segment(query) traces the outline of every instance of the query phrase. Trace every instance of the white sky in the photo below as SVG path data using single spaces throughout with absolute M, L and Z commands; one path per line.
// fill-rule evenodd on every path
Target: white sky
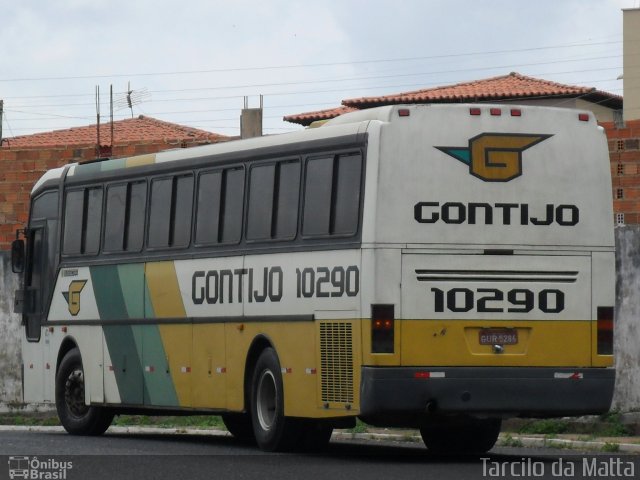
M 109 120 L 109 85 L 116 94 L 116 119 L 130 118 L 131 110 L 121 107 L 128 82 L 142 102 L 132 107 L 135 115 L 141 114 L 226 135 L 239 135 L 239 117 L 245 94 L 251 107 L 258 107 L 260 94 L 264 95 L 265 134 L 273 134 L 301 128 L 281 120 L 284 115 L 335 107 L 345 98 L 388 94 L 517 72 L 557 82 L 587 86 L 622 95 L 622 81 L 616 79 L 622 72 L 622 8 L 639 7 L 640 0 L 325 0 L 319 1 L 255 0 L 0 0 L 2 19 L 0 27 L 0 99 L 4 100 L 3 137 L 8 137 L 90 124 L 96 121 L 95 87 L 100 86 L 102 120 Z

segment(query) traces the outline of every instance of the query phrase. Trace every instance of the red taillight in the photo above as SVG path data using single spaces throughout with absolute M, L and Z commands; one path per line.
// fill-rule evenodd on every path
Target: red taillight
M 470 108 L 469 113 L 473 116 L 477 116 L 481 115 L 481 109 L 479 108 Z
M 589 114 L 585 113 L 581 113 L 578 115 L 578 119 L 581 121 L 588 122 L 589 120 Z
M 408 109 L 399 109 L 398 112 L 399 116 L 402 117 L 406 117 L 410 116 L 410 110 Z
M 490 114 L 493 116 L 501 116 L 502 112 L 503 111 L 499 108 L 491 108 L 490 110 Z
M 520 116 L 522 115 L 522 111 L 519 109 L 511 109 L 510 112 L 511 116 L 521 117 Z
M 614 307 L 597 307 L 597 355 L 613 355 L 613 335 L 614 313 Z
M 371 327 L 372 353 L 394 353 L 394 305 L 386 305 L 378 304 L 371 306 L 372 320 Z

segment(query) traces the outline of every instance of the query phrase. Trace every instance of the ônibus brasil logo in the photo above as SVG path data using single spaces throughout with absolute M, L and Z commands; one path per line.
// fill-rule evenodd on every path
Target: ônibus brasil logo
M 439 150 L 469 166 L 469 173 L 487 182 L 506 182 L 518 177 L 522 174 L 522 152 L 552 136 L 548 134 L 514 134 L 492 133 L 483 133 L 468 140 L 468 147 L 445 147 L 435 146 Z

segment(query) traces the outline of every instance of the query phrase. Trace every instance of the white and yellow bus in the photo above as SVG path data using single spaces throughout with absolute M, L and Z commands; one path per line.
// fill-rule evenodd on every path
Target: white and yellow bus
M 24 401 L 55 403 L 62 424 L 71 434 L 103 434 L 115 414 L 130 412 L 153 414 L 220 413 L 231 432 L 270 451 L 327 444 L 333 428 L 352 425 L 357 416 L 371 425 L 419 428 L 429 450 L 483 452 L 493 447 L 503 418 L 514 416 L 546 417 L 603 413 L 609 409 L 613 390 L 614 235 L 609 162 L 604 134 L 591 113 L 566 109 L 488 105 L 416 105 L 382 107 L 343 115 L 318 128 L 293 133 L 58 168 L 45 173 L 33 188 L 30 218 L 22 239 L 13 244 L 14 269 L 24 271 L 24 286 L 16 295 L 16 309 L 24 318 Z

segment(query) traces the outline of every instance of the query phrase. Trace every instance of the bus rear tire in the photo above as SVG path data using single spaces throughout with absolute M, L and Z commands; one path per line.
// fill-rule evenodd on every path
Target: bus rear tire
M 430 453 L 438 454 L 483 454 L 492 449 L 496 442 L 501 428 L 501 419 L 497 418 L 480 419 L 470 418 L 456 418 L 449 421 L 442 421 L 421 427 L 420 432 L 423 440 Z
M 249 413 L 227 413 L 222 415 L 222 420 L 225 426 L 232 436 L 238 440 L 247 443 L 255 443 L 252 421 Z
M 284 395 L 280 363 L 274 348 L 266 348 L 259 356 L 254 369 L 251 386 L 251 416 L 255 440 L 261 449 L 267 451 L 289 451 L 298 445 L 302 433 L 300 422 L 296 419 L 284 416 Z
M 93 436 L 103 434 L 111 424 L 114 416 L 113 412 L 103 407 L 89 406 L 85 404 L 85 393 L 84 374 L 81 356 L 77 347 L 66 353 L 60 364 L 56 377 L 55 399 L 58 416 L 62 425 L 68 433 L 76 435 L 88 435 Z

